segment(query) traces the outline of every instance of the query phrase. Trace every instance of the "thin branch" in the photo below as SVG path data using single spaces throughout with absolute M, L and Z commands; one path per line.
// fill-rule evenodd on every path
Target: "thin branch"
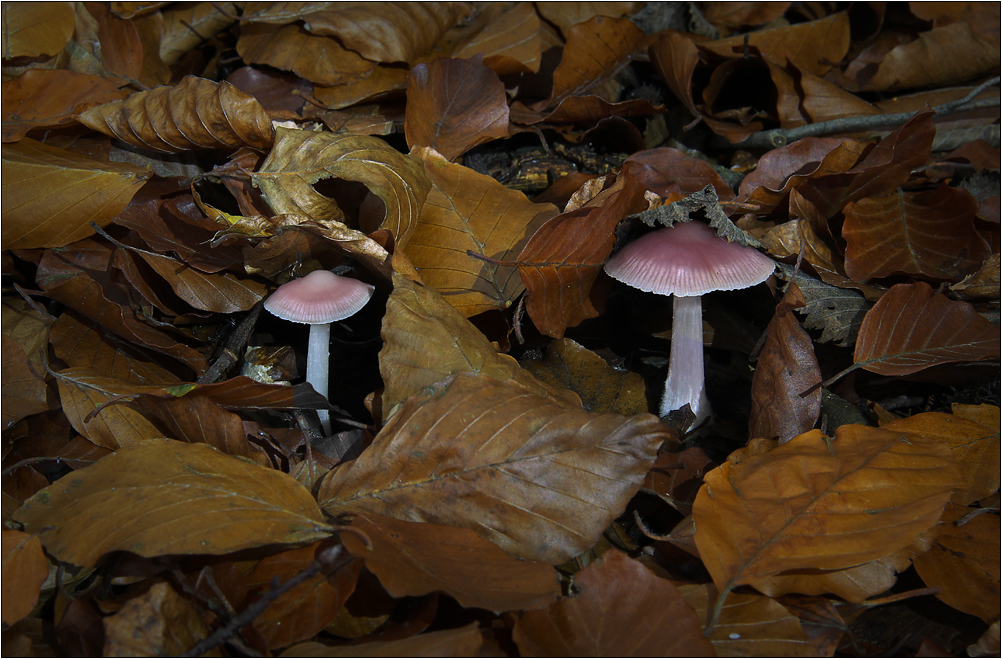
M 902 112 L 904 113 L 884 114 L 841 118 L 788 129 L 772 129 L 755 133 L 734 146 L 746 148 L 751 147 L 768 147 L 779 148 L 799 139 L 835 133 L 865 130 L 902 124 L 914 116 L 915 112 Z M 939 116 L 943 116 L 980 109 L 1000 106 L 1000 97 L 974 101 L 975 97 L 990 87 L 1000 84 L 1000 77 L 997 76 L 978 86 L 963 98 L 934 107 L 933 111 Z

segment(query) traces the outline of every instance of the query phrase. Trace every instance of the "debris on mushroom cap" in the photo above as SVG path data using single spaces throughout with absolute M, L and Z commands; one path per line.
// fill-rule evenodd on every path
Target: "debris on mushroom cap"
M 278 288 L 264 303 L 265 310 L 284 320 L 309 324 L 320 324 L 329 323 L 350 317 L 362 308 L 370 299 L 374 291 L 374 286 L 353 279 L 339 276 L 325 270 L 318 270 L 310 273 L 304 277 L 290 281 Z
M 629 243 L 607 262 L 604 269 L 612 277 L 642 291 L 681 296 L 700 296 L 712 291 L 742 289 L 761 283 L 773 273 L 775 266 L 773 260 L 753 249 L 723 240 L 708 225 L 693 221 L 649 233 Z

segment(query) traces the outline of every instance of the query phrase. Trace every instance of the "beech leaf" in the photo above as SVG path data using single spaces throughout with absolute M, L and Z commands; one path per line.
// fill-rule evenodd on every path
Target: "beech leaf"
M 31 613 L 37 603 L 42 585 L 49 576 L 49 563 L 43 551 L 42 544 L 37 535 L 3 528 L 2 533 L 2 619 L 4 627 L 8 628 Z
M 121 449 L 86 468 L 72 472 L 28 500 L 14 515 L 30 534 L 37 532 L 47 551 L 59 560 L 79 566 L 92 566 L 107 552 L 126 550 L 144 557 L 172 554 L 222 554 L 275 543 L 287 544 L 308 542 L 329 536 L 332 532 L 312 496 L 289 475 L 222 454 L 207 446 L 165 440 L 148 442 Z
M 364 533 L 373 543 L 368 549 L 357 535 L 343 534 L 342 541 L 353 555 L 364 558 L 366 567 L 377 576 L 390 595 L 395 597 L 418 596 L 437 591 L 445 592 L 465 607 L 475 607 L 499 612 L 544 607 L 560 595 L 560 589 L 556 573 L 550 565 L 518 560 L 468 529 L 423 523 L 408 522 L 370 513 L 356 515 L 351 526 Z
M 353 83 L 363 79 L 374 69 L 375 63 L 340 45 L 335 39 L 311 34 L 298 25 L 281 27 L 259 24 L 243 25 L 236 49 L 246 62 L 266 65 L 295 73 L 308 81 L 323 85 L 336 85 Z
M 317 498 L 328 513 L 375 513 L 405 520 L 468 527 L 515 556 L 557 565 L 591 547 L 639 488 L 659 446 L 670 436 L 654 415 L 598 415 L 570 408 L 511 380 L 503 381 L 465 372 L 407 400 L 358 459 L 325 476 Z
M 209 630 L 198 611 L 188 597 L 178 594 L 168 582 L 157 582 L 146 592 L 125 602 L 118 611 L 104 619 L 105 655 L 109 657 L 163 657 L 180 656 L 209 634 Z
M 21 57 L 52 56 L 61 51 L 74 34 L 74 10 L 72 5 L 64 2 L 42 2 L 20 3 L 11 2 L 2 6 L 2 56 L 4 60 Z
M 477 657 L 483 645 L 484 639 L 476 621 L 462 628 L 435 631 L 401 639 L 360 643 L 351 645 L 331 646 L 315 642 L 307 642 L 293 646 L 283 652 L 280 657 L 340 657 L 355 658 L 374 657 L 378 658 L 393 657 Z

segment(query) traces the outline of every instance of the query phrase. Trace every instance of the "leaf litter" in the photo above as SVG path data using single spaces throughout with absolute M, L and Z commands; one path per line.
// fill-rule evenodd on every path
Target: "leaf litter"
M 827 7 L 786 3 L 517 3 L 504 6 L 448 2 L 351 5 L 253 3 L 4 5 L 3 193 L 4 653 L 10 655 L 662 655 L 800 656 L 999 653 L 999 191 L 999 7 L 986 4 Z M 766 286 L 704 296 L 703 338 L 707 391 L 716 412 L 708 424 L 683 435 L 654 416 L 672 340 L 669 304 L 611 281 L 601 269 L 611 254 L 640 233 L 680 221 L 704 222 L 779 264 Z M 308 330 L 259 313 L 261 301 L 281 283 L 323 267 L 373 284 L 377 295 L 354 317 L 331 324 L 329 397 L 303 382 Z M 313 410 L 332 416 L 335 435 L 323 439 Z

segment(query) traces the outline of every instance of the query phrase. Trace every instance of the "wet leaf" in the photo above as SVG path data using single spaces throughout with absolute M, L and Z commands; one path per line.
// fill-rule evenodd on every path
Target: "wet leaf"
M 365 78 L 375 66 L 375 62 L 365 59 L 354 52 L 343 48 L 335 39 L 314 35 L 297 25 L 278 27 L 262 24 L 251 24 L 243 27 L 236 48 L 246 62 L 268 65 L 275 68 L 293 72 L 309 81 L 323 85 L 335 85 L 353 83 Z
M 711 642 L 702 634 L 700 620 L 672 582 L 655 576 L 640 563 L 615 550 L 610 550 L 597 562 L 574 575 L 575 594 L 561 599 L 548 608 L 523 614 L 513 629 L 513 638 L 523 656 L 580 657 L 686 657 L 715 655 Z
M 362 183 L 386 205 L 386 216 L 380 227 L 391 231 L 397 241 L 404 241 L 413 228 L 430 186 L 419 159 L 402 154 L 382 140 L 369 136 L 335 135 L 330 133 L 278 128 L 276 135 L 276 144 L 257 173 L 252 175 L 252 182 L 260 189 L 274 212 L 278 214 L 302 214 L 316 220 L 341 220 L 345 216 L 333 200 L 322 195 L 312 187 L 315 182 L 332 177 Z
M 914 284 L 897 284 L 890 289 L 865 316 L 858 335 L 854 355 L 855 366 L 884 375 L 901 375 L 910 374 L 935 365 L 965 360 L 979 360 L 1000 356 L 999 328 L 980 316 L 969 303 L 951 300 L 940 294 L 936 294 L 927 283 L 918 282 Z
M 1000 516 L 989 511 L 965 521 L 961 520 L 974 510 L 950 503 L 939 526 L 939 532 L 929 551 L 915 558 L 912 563 L 927 586 L 940 588 L 937 598 L 958 610 L 981 618 L 988 623 L 1000 616 Z
M 819 431 L 808 432 L 771 451 L 750 458 L 737 465 L 726 463 L 707 474 L 694 506 L 697 548 L 709 572 L 722 592 L 786 571 L 800 569 L 838 570 L 876 559 L 907 546 L 936 522 L 951 492 L 959 483 L 959 474 L 949 449 L 944 443 L 856 425 L 843 425 L 828 443 Z
M 476 657 L 481 649 L 484 640 L 476 622 L 461 628 L 437 631 L 395 640 L 370 642 L 345 646 L 330 646 L 314 642 L 299 644 L 284 651 L 280 657 L 348 657 L 352 658 L 365 657 Z
M 63 246 L 94 234 L 89 222 L 104 226 L 123 209 L 150 176 L 143 169 L 129 164 L 101 162 L 25 138 L 17 144 L 3 144 L 3 187 L 2 204 L 4 249 L 16 249 Z
M 4 628 L 8 628 L 31 613 L 37 603 L 41 587 L 49 575 L 49 564 L 43 552 L 42 544 L 36 535 L 4 528 L 2 532 L 2 596 L 3 607 L 2 616 Z
M 129 600 L 115 613 L 104 619 L 105 642 L 104 654 L 109 657 L 149 657 L 178 656 L 186 652 L 209 634 L 209 630 L 201 616 L 187 597 L 180 595 L 166 582 L 158 582 L 143 594 Z
M 525 361 L 522 366 L 543 382 L 558 388 L 570 390 L 579 395 L 584 409 L 591 412 L 628 415 L 647 412 L 647 403 L 644 380 L 640 375 L 630 371 L 615 369 L 599 356 L 569 338 L 553 341 L 547 349 L 546 359 Z
M 524 289 L 515 266 L 491 264 L 470 255 L 468 251 L 500 261 L 512 261 L 543 222 L 558 212 L 554 205 L 531 203 L 526 196 L 466 167 L 450 163 L 432 149 L 419 148 L 414 153 L 424 160 L 426 174 L 432 185 L 413 232 L 407 240 L 398 244 L 407 254 L 426 284 L 435 288 L 467 318 L 490 309 L 507 309 Z
M 821 390 L 817 389 L 804 398 L 800 394 L 822 381 L 811 338 L 799 324 L 793 310 L 805 306 L 805 300 L 797 284 L 791 282 L 781 302 L 777 306 L 775 315 L 767 327 L 765 343 L 759 355 L 752 381 L 752 407 L 749 424 L 749 437 L 778 438 L 783 444 L 797 435 L 812 430 L 819 416 L 821 403 Z
M 449 161 L 477 145 L 487 141 L 508 136 L 509 112 L 504 86 L 496 74 L 482 63 L 480 56 L 467 60 L 439 58 L 427 64 L 420 64 L 412 69 L 407 92 L 407 108 L 405 118 L 405 133 L 409 147 L 432 147 Z
M 73 35 L 75 23 L 73 5 L 61 2 L 34 2 L 30 3 L 10 3 L 2 6 L 3 59 L 8 59 L 20 57 L 52 56 L 57 54 L 67 43 Z
M 136 93 L 124 100 L 103 104 L 80 113 L 77 119 L 88 127 L 134 146 L 154 151 L 171 153 L 195 149 L 233 148 L 247 146 L 262 150 L 272 146 L 273 132 L 268 116 L 256 100 L 225 81 L 220 83 L 194 76 L 186 76 L 178 85 L 159 87 Z
M 455 598 L 462 606 L 480 608 L 497 612 L 544 607 L 561 594 L 556 572 L 550 565 L 518 560 L 468 529 L 423 523 L 413 523 L 368 513 L 356 515 L 351 526 L 361 531 L 371 540 L 373 547 L 369 548 L 356 536 L 347 533 L 341 538 L 351 553 L 364 559 L 367 568 L 377 576 L 390 595 L 395 597 L 418 596 L 441 591 Z
M 128 93 L 118 89 L 115 82 L 95 76 L 64 70 L 31 69 L 17 77 L 2 83 L 3 92 L 2 133 L 3 142 L 19 141 L 32 129 L 53 127 L 71 123 L 73 112 L 79 107 L 105 103 L 124 98 Z
M 885 423 L 882 428 L 940 441 L 950 446 L 961 471 L 965 485 L 951 496 L 952 502 L 961 505 L 968 505 L 992 495 L 1000 486 L 1000 411 L 998 407 L 985 404 L 978 406 L 954 404 L 953 414 L 931 412 L 919 414 Z
M 93 566 L 107 551 L 126 550 L 144 557 L 172 554 L 222 554 L 273 543 L 301 543 L 323 538 L 332 533 L 310 493 L 285 474 L 233 458 L 206 446 L 163 440 L 144 443 L 122 449 L 87 468 L 74 471 L 28 500 L 14 516 L 29 532 L 37 531 L 47 551 L 59 560 L 80 566 Z
M 326 476 L 317 498 L 329 513 L 376 513 L 406 520 L 467 527 L 517 557 L 557 564 L 567 560 L 592 546 L 640 485 L 667 433 L 655 417 L 646 414 L 630 417 L 594 414 L 570 408 L 517 383 L 465 373 L 407 400 L 358 460 Z
M 897 273 L 902 273 L 956 281 L 976 270 L 989 255 L 989 246 L 976 231 L 973 223 L 978 206 L 976 201 L 967 191 L 942 184 L 936 190 L 919 192 L 898 191 L 888 196 L 866 198 L 846 206 L 842 236 L 846 241 L 846 271 L 848 276 L 860 282 Z

